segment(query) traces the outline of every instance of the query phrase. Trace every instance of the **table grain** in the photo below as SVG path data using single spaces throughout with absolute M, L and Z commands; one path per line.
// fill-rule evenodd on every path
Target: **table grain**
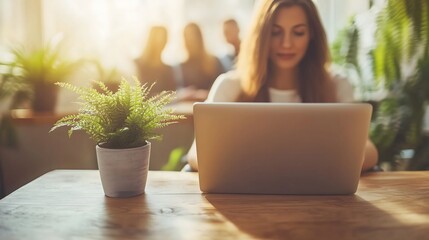
M 103 192 L 98 170 L 55 170 L 40 177 L 14 192 L 0 201 L 0 239 L 402 239 L 429 239 L 429 172 L 389 172 L 371 173 L 361 177 L 357 193 L 353 195 L 314 196 L 280 195 L 202 194 L 198 185 L 198 173 L 150 171 L 145 194 L 136 197 L 120 199 L 106 197 Z

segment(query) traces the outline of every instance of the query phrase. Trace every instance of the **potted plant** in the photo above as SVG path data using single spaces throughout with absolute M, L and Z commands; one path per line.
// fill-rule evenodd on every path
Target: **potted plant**
M 363 24 L 360 28 L 354 22 L 341 32 L 332 49 L 334 62 L 344 67 L 350 75 L 357 75 L 359 79 L 370 78 L 374 80 L 372 88 L 357 86 L 369 95 L 380 86 L 385 93 L 383 97 L 374 101 L 375 107 L 370 135 L 379 152 L 381 162 L 386 163 L 387 167 L 393 170 L 404 168 L 399 165 L 405 165 L 407 170 L 429 170 L 429 136 L 423 132 L 424 122 L 424 117 L 429 99 L 429 17 L 429 1 L 386 0 L 380 11 L 370 11 L 375 17 L 376 30 L 373 39 L 374 46 L 368 49 L 358 45 L 363 42 L 359 34 L 368 26 Z M 414 154 L 406 154 L 410 151 Z
M 138 79 L 134 78 L 134 84 L 128 83 L 126 79 L 122 79 L 118 90 L 114 93 L 108 89 L 104 83 L 99 81 L 98 86 L 102 89 L 101 93 L 93 87 L 79 87 L 66 83 L 56 83 L 60 86 L 76 92 L 79 96 L 81 108 L 77 114 L 67 116 L 57 121 L 51 131 L 64 126 L 70 127 L 69 136 L 76 130 L 84 130 L 91 138 L 97 142 L 96 151 L 101 180 L 105 194 L 110 197 L 128 197 L 142 194 L 145 188 L 148 171 L 151 144 L 148 140 L 155 139 L 160 139 L 160 135 L 155 133 L 155 129 L 161 128 L 173 123 L 179 119 L 183 119 L 183 115 L 175 115 L 172 109 L 165 106 L 174 99 L 174 92 L 162 92 L 152 97 L 148 97 L 150 89 L 147 85 L 142 85 Z
M 89 62 L 93 63 L 96 68 L 98 76 L 98 81 L 102 81 L 110 91 L 115 92 L 118 90 L 121 78 L 121 76 L 120 72 L 117 68 L 113 67 L 107 67 L 102 64 L 99 60 L 92 60 Z M 102 91 L 97 83 L 95 81 L 94 86 L 98 91 Z
M 1 62 L 0 65 L 3 65 L 7 70 L 2 74 L 4 79 L 11 79 L 15 81 L 24 83 L 28 86 L 27 91 L 32 97 L 32 109 L 36 112 L 53 112 L 55 108 L 58 96 L 58 88 L 55 84 L 55 82 L 64 82 L 71 74 L 75 72 L 82 62 L 80 61 L 68 61 L 61 58 L 60 53 L 59 45 L 48 44 L 40 49 L 30 50 L 23 47 L 16 47 L 11 50 L 10 55 L 10 61 Z

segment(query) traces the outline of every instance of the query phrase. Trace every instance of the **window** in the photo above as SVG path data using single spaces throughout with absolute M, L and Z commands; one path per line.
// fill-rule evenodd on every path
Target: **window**
M 61 34 L 68 49 L 68 54 L 100 58 L 106 66 L 115 66 L 126 72 L 132 72 L 132 59 L 139 55 L 144 46 L 149 28 L 153 25 L 165 25 L 169 31 L 169 41 L 163 57 L 167 63 L 174 64 L 181 61 L 185 56 L 183 49 L 182 31 L 185 24 L 191 21 L 198 23 L 202 29 L 207 49 L 215 55 L 224 55 L 228 50 L 222 35 L 222 21 L 228 18 L 235 18 L 243 27 L 248 21 L 253 5 L 253 0 L 237 0 L 233 1 L 227 0 L 218 1 L 204 0 L 159 0 L 155 1 L 141 0 L 129 0 L 125 1 L 119 0 L 94 0 L 90 1 L 82 0 L 39 0 L 43 14 L 42 32 L 45 41 Z
M 169 41 L 163 55 L 164 61 L 170 64 L 175 64 L 183 60 L 185 56 L 183 49 L 183 26 L 190 21 L 198 23 L 202 29 L 206 46 L 211 53 L 221 57 L 231 49 L 225 43 L 222 34 L 222 21 L 228 18 L 235 18 L 240 25 L 242 35 L 246 30 L 256 0 L 158 0 L 154 1 L 146 0 L 60 0 L 0 0 L 0 47 L 3 48 L 18 43 L 28 46 L 39 46 L 52 38 L 61 37 L 66 48 L 65 54 L 74 58 L 83 57 L 100 59 L 105 66 L 118 68 L 125 75 L 131 75 L 135 74 L 133 59 L 139 56 L 144 46 L 149 28 L 153 25 L 165 25 L 169 31 Z M 315 0 L 330 41 L 334 40 L 336 32 L 344 26 L 349 16 L 354 13 L 368 9 L 369 1 L 335 0 Z M 68 100 L 63 102 L 68 104 Z
M 314 0 L 319 10 L 319 13 L 324 25 L 328 38 L 329 42 L 333 41 L 338 31 L 344 27 L 349 19 L 352 15 L 366 11 L 369 7 L 369 1 L 364 1 L 342 0 Z
M 3 46 L 18 42 L 26 44 L 38 44 L 60 34 L 65 41 L 71 55 L 81 55 L 99 57 L 108 65 L 117 65 L 128 71 L 130 67 L 124 63 L 137 56 L 144 45 L 149 27 L 155 24 L 167 25 L 169 32 L 169 43 L 164 54 L 165 61 L 172 64 L 180 61 L 185 57 L 182 48 L 182 28 L 189 21 L 197 22 L 202 28 L 207 48 L 214 54 L 222 55 L 229 50 L 222 39 L 221 24 L 224 19 L 232 17 L 236 18 L 244 32 L 250 17 L 255 0 L 221 0 L 217 1 L 205 0 L 159 0 L 155 1 L 143 0 L 94 0 L 90 1 L 82 0 L 30 0 L 1 0 L 0 5 L 0 42 Z M 351 14 L 368 9 L 369 2 L 336 0 L 314 0 L 318 7 L 330 41 L 334 39 L 336 32 L 344 25 Z M 28 39 L 32 42 L 25 43 Z

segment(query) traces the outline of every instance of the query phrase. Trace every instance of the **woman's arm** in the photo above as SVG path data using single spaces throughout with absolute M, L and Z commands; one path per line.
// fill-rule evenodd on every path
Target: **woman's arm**
M 372 168 L 377 164 L 378 160 L 378 152 L 374 144 L 368 139 L 366 143 L 365 150 L 364 160 L 362 168 L 362 171 L 366 171 Z M 187 159 L 192 169 L 198 171 L 198 165 L 197 158 L 195 141 L 194 141 L 188 153 L 187 154 Z
M 336 90 L 337 92 L 336 97 L 338 102 L 343 102 L 347 103 L 350 102 L 354 102 L 353 94 L 354 92 L 353 88 L 349 81 L 345 77 L 338 75 L 332 75 L 332 81 L 336 86 Z M 377 164 L 378 160 L 378 152 L 374 144 L 373 144 L 369 138 L 366 143 L 365 150 L 364 162 L 362 167 L 362 171 L 366 171 L 372 168 Z
M 375 146 L 371 141 L 369 138 L 366 143 L 365 151 L 364 160 L 362 168 L 362 171 L 364 171 L 368 170 L 372 168 L 377 164 L 378 160 L 378 152 Z
M 220 75 L 216 80 L 211 88 L 207 98 L 205 102 L 232 102 L 236 101 L 236 100 L 239 95 L 241 91 L 241 87 L 239 79 L 234 71 L 231 71 Z M 198 166 L 195 139 L 186 156 L 189 164 L 194 171 L 198 171 Z
M 187 159 L 190 166 L 192 170 L 197 171 L 198 171 L 198 166 L 196 150 L 196 145 L 195 140 L 194 140 L 192 145 L 187 154 Z

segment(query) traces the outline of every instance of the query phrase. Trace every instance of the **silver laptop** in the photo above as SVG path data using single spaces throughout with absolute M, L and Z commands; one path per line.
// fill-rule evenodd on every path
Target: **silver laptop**
M 372 109 L 371 105 L 354 103 L 345 104 L 341 103 L 303 104 L 269 103 L 195 103 L 194 108 L 194 122 L 199 172 L 199 182 L 201 191 L 208 193 L 282 194 L 352 194 L 356 192 L 363 162 L 365 146 L 368 134 Z

